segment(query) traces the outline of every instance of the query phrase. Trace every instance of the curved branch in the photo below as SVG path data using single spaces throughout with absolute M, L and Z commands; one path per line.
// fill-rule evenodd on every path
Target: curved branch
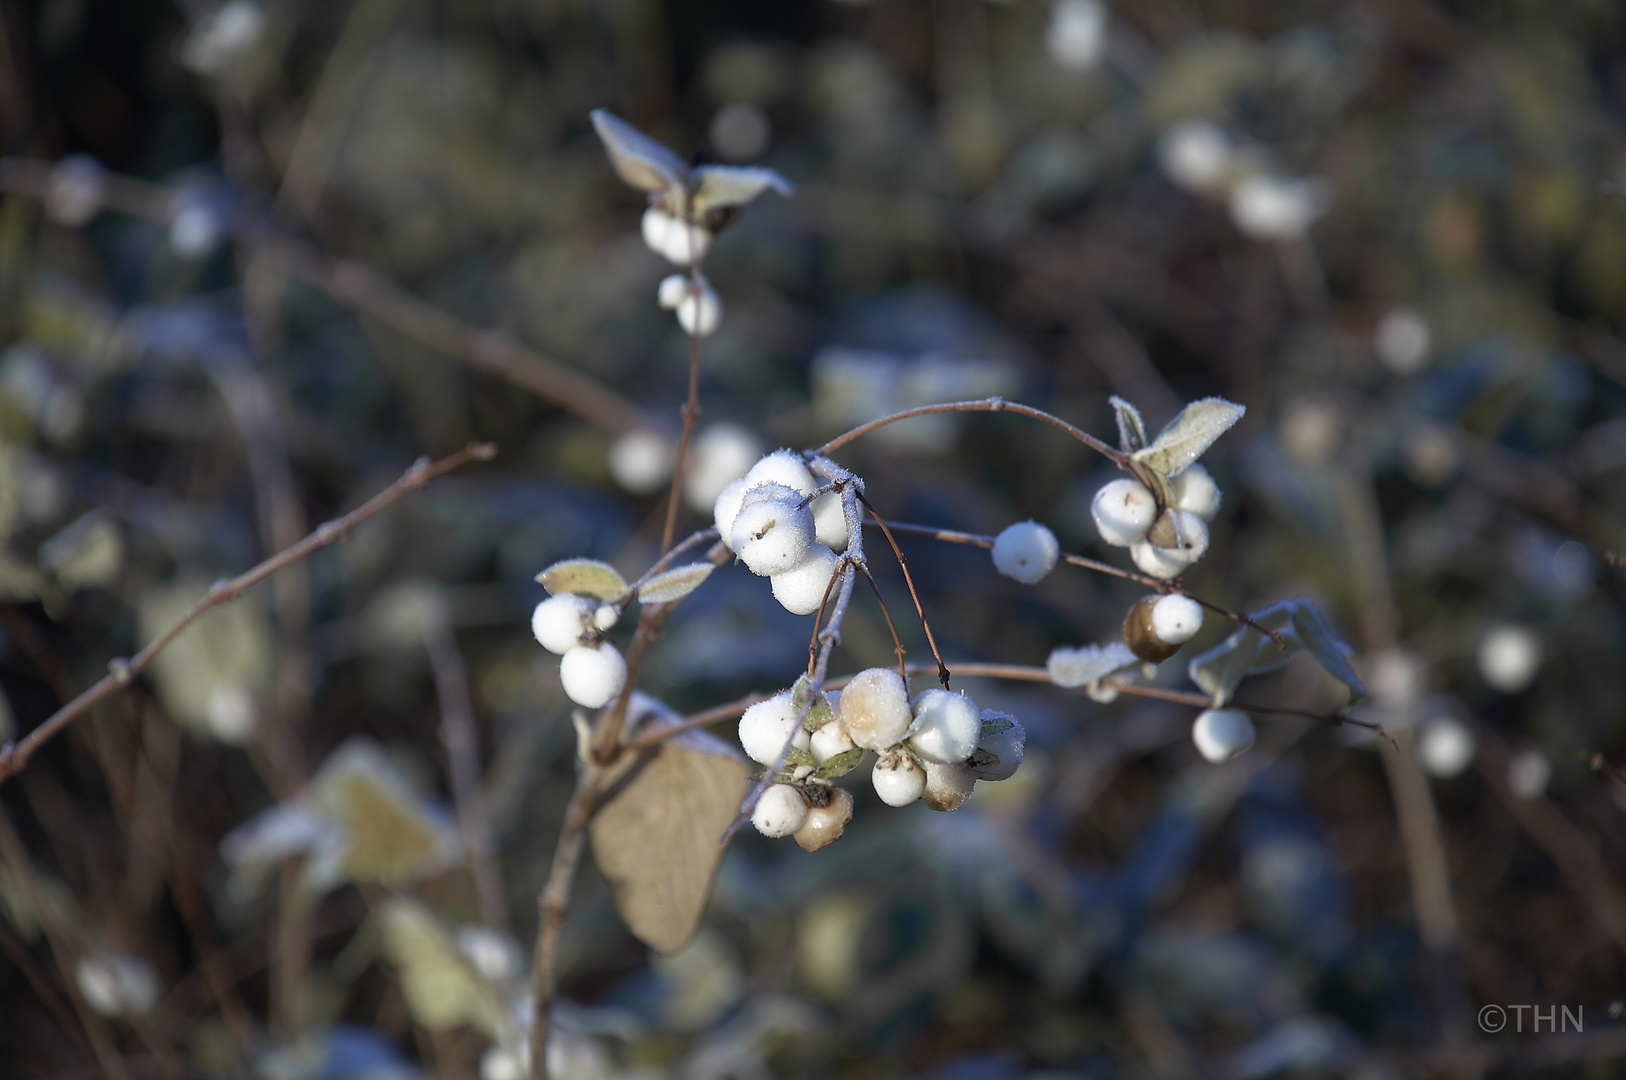
M 1131 460 L 1129 455 L 1105 443 L 1077 427 L 1045 411 L 1023 404 L 1008 402 L 998 396 L 982 400 L 936 404 L 907 409 L 871 421 L 836 437 L 814 451 L 808 456 L 825 456 L 840 447 L 866 434 L 897 421 L 924 415 L 959 412 L 1011 412 L 1037 419 L 1056 427 L 1111 460 L 1121 468 L 1129 469 Z

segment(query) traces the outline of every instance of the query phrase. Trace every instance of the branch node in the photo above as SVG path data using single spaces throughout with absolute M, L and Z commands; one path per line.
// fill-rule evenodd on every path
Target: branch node
M 128 686 L 133 678 L 130 662 L 127 658 L 119 657 L 109 661 L 108 668 L 116 683 L 120 686 Z

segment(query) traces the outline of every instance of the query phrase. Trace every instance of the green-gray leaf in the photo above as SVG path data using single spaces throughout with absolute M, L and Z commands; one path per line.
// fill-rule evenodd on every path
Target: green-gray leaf
M 1165 427 L 1150 446 L 1134 453 L 1133 457 L 1166 478 L 1176 476 L 1205 452 L 1216 439 L 1243 417 L 1245 408 L 1220 398 L 1206 398 L 1190 404 Z
M 790 768 L 801 766 L 816 766 L 818 763 L 809 750 L 792 745 L 786 752 L 785 759 L 785 765 Z
M 1149 441 L 1141 414 L 1132 404 L 1117 396 L 1111 396 L 1109 402 L 1115 410 L 1120 440 L 1120 448 L 1127 453 L 1133 453 L 1146 447 Z
M 1287 659 L 1273 640 L 1252 626 L 1244 626 L 1215 647 L 1190 660 L 1187 674 L 1201 689 L 1213 696 L 1216 706 L 1222 706 L 1228 702 L 1244 678 L 1280 667 Z M 1291 602 L 1280 602 L 1249 616 L 1255 624 L 1281 634 L 1291 655 L 1303 647 L 1292 625 Z
M 570 594 L 585 596 L 605 601 L 616 601 L 626 594 L 628 587 L 621 575 L 612 567 L 600 561 L 585 559 L 573 559 L 554 563 L 535 578 L 553 595 Z
M 682 159 L 672 150 L 641 132 L 607 110 L 599 109 L 591 113 L 592 120 L 613 167 L 619 176 L 630 185 L 646 192 L 659 193 L 684 183 L 689 171 Z
M 1323 616 L 1310 600 L 1301 598 L 1291 602 L 1293 627 L 1304 647 L 1327 672 L 1347 685 L 1356 699 L 1367 695 L 1366 688 L 1347 660 L 1347 654 L 1352 649 L 1333 635 Z
M 864 750 L 856 747 L 847 751 L 831 756 L 812 774 L 818 779 L 828 779 L 843 776 L 857 767 L 863 756 Z
M 638 589 L 639 601 L 646 604 L 669 603 L 686 596 L 704 582 L 715 568 L 714 564 L 703 561 L 670 569 L 654 576 Z
M 745 205 L 770 188 L 787 197 L 793 194 L 795 187 L 775 170 L 758 167 L 716 166 L 702 166 L 695 169 L 692 175 L 696 182 L 692 203 L 695 213 L 700 216 L 711 210 Z
M 403 995 L 414 1020 L 430 1031 L 443 1031 L 466 1025 L 495 1038 L 505 1029 L 507 1008 L 500 994 L 483 979 L 457 949 L 432 913 L 418 901 L 404 898 L 388 899 L 379 909 L 385 951 L 399 968 Z

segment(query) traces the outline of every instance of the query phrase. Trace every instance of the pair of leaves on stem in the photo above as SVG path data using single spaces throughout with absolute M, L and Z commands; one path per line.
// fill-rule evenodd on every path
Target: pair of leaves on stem
M 571 594 L 588 597 L 608 603 L 615 603 L 625 598 L 632 589 L 612 566 L 596 560 L 574 559 L 554 563 L 535 578 L 552 595 Z M 673 568 L 652 576 L 637 587 L 637 599 L 644 604 L 668 603 L 680 599 L 700 586 L 715 568 L 713 563 L 702 561 Z
M 1223 434 L 1244 416 L 1246 408 L 1217 397 L 1201 399 L 1188 405 L 1164 427 L 1155 439 L 1149 439 L 1142 417 L 1134 405 L 1114 395 L 1109 400 L 1115 411 L 1119 432 L 1120 447 L 1134 463 L 1153 476 L 1160 490 L 1156 493 L 1166 502 L 1170 501 L 1169 481 L 1193 463 Z
M 676 153 L 603 108 L 590 114 L 616 173 L 630 186 L 649 193 L 652 201 L 674 217 L 685 218 L 692 212 L 695 220 L 714 228 L 711 220 L 748 203 L 769 188 L 789 197 L 795 188 L 775 170 L 758 167 L 707 165 L 690 167 Z
M 1244 626 L 1220 644 L 1191 660 L 1187 674 L 1201 689 L 1213 696 L 1216 708 L 1228 703 L 1245 677 L 1278 669 L 1293 655 L 1305 650 L 1330 674 L 1348 687 L 1354 700 L 1367 695 L 1366 688 L 1348 661 L 1352 648 L 1335 637 L 1320 611 L 1307 598 L 1294 598 L 1278 602 L 1249 616 L 1255 626 Z M 1282 640 L 1281 646 L 1256 626 L 1276 632 Z

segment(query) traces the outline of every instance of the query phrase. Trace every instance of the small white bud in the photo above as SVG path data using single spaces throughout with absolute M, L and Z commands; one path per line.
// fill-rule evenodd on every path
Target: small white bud
M 886 805 L 901 807 L 919 800 L 924 792 L 926 783 L 926 772 L 908 753 L 901 750 L 893 750 L 881 756 L 872 770 L 872 783 L 877 794 Z
M 799 454 L 787 449 L 781 449 L 763 457 L 745 474 L 749 486 L 767 483 L 781 484 L 804 496 L 812 494 L 816 490 L 817 482 Z
M 811 511 L 793 501 L 774 499 L 752 503 L 748 491 L 746 501 L 731 526 L 732 548 L 749 569 L 760 576 L 772 576 L 796 568 L 807 557 L 815 532 Z
M 1103 540 L 1115 546 L 1129 546 L 1143 539 L 1157 517 L 1157 505 L 1153 494 L 1135 479 L 1119 479 L 1104 485 L 1096 494 L 1092 502 L 1092 514 Z
M 913 719 L 903 678 L 895 671 L 887 668 L 870 668 L 858 673 L 848 682 L 840 697 L 840 718 L 855 745 L 880 752 L 901 742 L 912 723 Z
M 576 595 L 563 594 L 546 599 L 538 604 L 533 613 L 531 625 L 536 640 L 548 651 L 561 655 L 578 646 L 588 633 L 596 608 L 592 600 Z
M 1509 762 L 1507 781 L 1509 787 L 1517 798 L 1528 800 L 1539 797 L 1545 790 L 1551 778 L 1552 764 L 1541 751 L 1530 747 L 1517 753 Z
M 593 625 L 599 632 L 606 632 L 613 628 L 619 620 L 619 612 L 615 605 L 609 604 L 602 604 L 594 612 L 592 618 Z
M 1171 480 L 1175 509 L 1190 512 L 1208 522 L 1212 521 L 1221 507 L 1222 495 L 1208 470 L 1200 464 L 1194 462 Z
M 773 575 L 771 581 L 773 596 L 791 613 L 797 615 L 811 615 L 818 611 L 826 596 L 836 570 L 837 556 L 824 544 L 815 542 L 810 547 L 803 561 L 792 569 Z
M 625 490 L 634 495 L 647 495 L 659 490 L 670 478 L 675 450 L 670 440 L 650 432 L 636 431 L 618 438 L 609 448 L 607 464 L 612 478 Z
M 606 642 L 595 646 L 578 646 L 567 651 L 561 660 L 560 675 L 564 690 L 571 701 L 585 708 L 601 708 L 615 698 L 625 686 L 627 671 L 625 660 L 614 646 Z
M 798 729 L 796 708 L 790 691 L 784 691 L 771 698 L 752 705 L 742 715 L 738 728 L 739 739 L 747 756 L 760 764 L 771 765 L 776 762 L 793 730 L 797 730 L 792 745 L 804 749 L 810 748 L 810 734 Z
M 821 764 L 838 755 L 856 748 L 844 725 L 839 718 L 826 724 L 811 734 L 809 748 L 816 761 Z
M 799 846 L 808 851 L 816 851 L 840 838 L 853 813 L 853 798 L 849 791 L 833 787 L 829 792 L 830 801 L 825 807 L 810 807 L 805 823 L 795 832 L 794 837 Z
M 829 492 L 814 500 L 811 506 L 814 516 L 817 540 L 837 552 L 844 551 L 848 543 L 848 533 L 845 513 L 840 494 L 836 492 Z
M 789 784 L 772 784 L 764 791 L 752 813 L 752 823 L 760 833 L 771 838 L 777 838 L 793 834 L 803 827 L 809 815 L 809 806 L 799 790 Z
M 1520 626 L 1502 626 L 1488 632 L 1479 645 L 1477 656 L 1479 670 L 1486 683 L 1500 692 L 1511 694 L 1524 690 L 1534 681 L 1541 663 L 1541 639 L 1530 629 Z
M 651 250 L 677 265 L 686 266 L 696 257 L 703 258 L 712 239 L 711 232 L 701 225 L 691 225 L 657 207 L 649 207 L 641 221 L 641 230 L 645 243 Z
M 1037 583 L 1054 569 L 1060 554 L 1057 538 L 1046 526 L 1030 521 L 1010 525 L 996 537 L 991 553 L 994 564 L 1000 573 L 1021 583 L 1031 585 Z
M 981 738 L 976 749 L 967 762 L 968 771 L 975 779 L 995 782 L 1004 780 L 1015 774 L 1024 759 L 1026 731 L 1011 715 L 983 709 L 980 719 L 984 721 L 1004 721 L 1009 723 L 1009 727 Z
M 959 808 L 972 793 L 977 779 L 966 766 L 960 763 L 942 763 L 927 761 L 924 765 L 926 780 L 922 799 L 929 808 L 940 811 L 952 811 Z
M 1431 345 L 1431 333 L 1428 323 L 1417 311 L 1406 308 L 1397 308 L 1386 313 L 1379 322 L 1374 337 L 1374 346 L 1382 363 L 1392 372 L 1402 375 L 1411 374 L 1421 369 L 1428 361 Z
M 1446 779 L 1460 775 L 1471 763 L 1477 749 L 1477 739 L 1467 725 L 1448 714 L 1426 722 L 1418 733 L 1417 745 L 1418 759 L 1424 770 L 1436 778 Z
M 1211 762 L 1220 763 L 1236 757 L 1252 746 L 1255 738 L 1254 724 L 1244 711 L 1233 709 L 1209 709 L 1200 714 L 1193 725 L 1192 734 L 1193 740 L 1203 757 Z
M 963 762 L 976 748 L 981 728 L 980 709 L 966 694 L 933 688 L 918 694 L 913 703 L 914 721 L 907 736 L 909 744 L 919 756 L 927 761 L 946 763 Z
M 1172 594 L 1160 598 L 1153 606 L 1151 614 L 1152 627 L 1157 636 L 1165 642 L 1178 645 L 1190 640 L 1200 629 L 1203 623 L 1203 610 L 1200 604 L 1186 596 Z

